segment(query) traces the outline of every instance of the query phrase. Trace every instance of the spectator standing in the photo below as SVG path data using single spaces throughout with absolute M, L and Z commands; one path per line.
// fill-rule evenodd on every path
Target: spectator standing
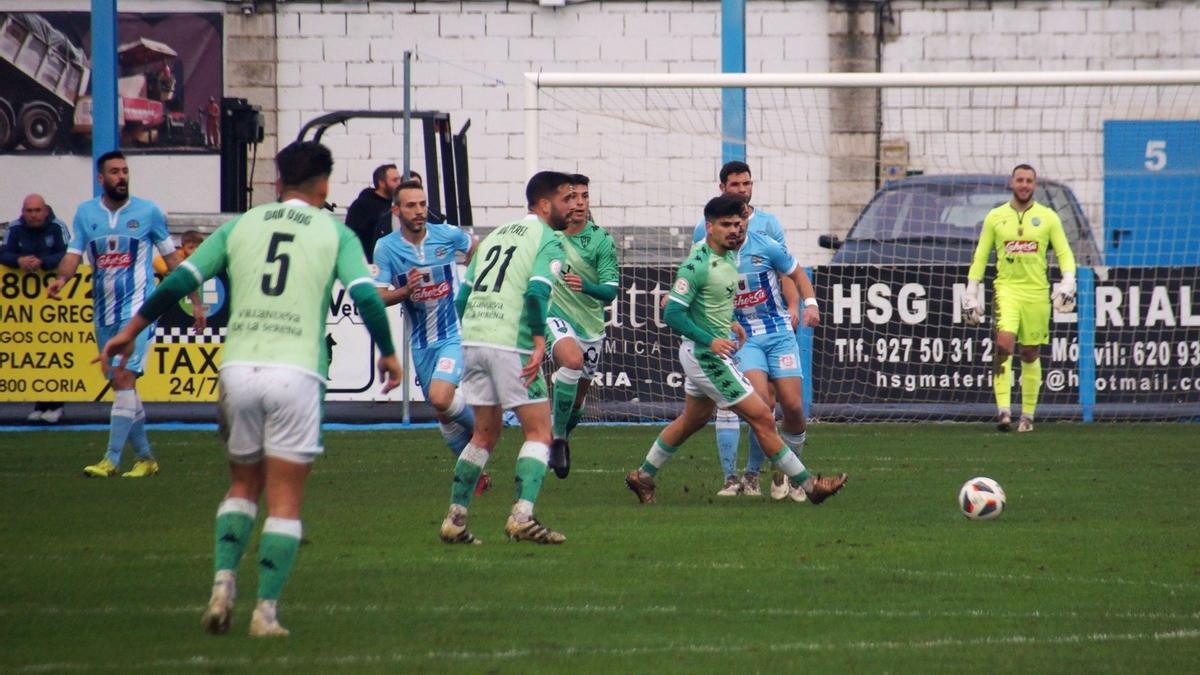
M 395 164 L 385 164 L 377 167 L 372 174 L 373 187 L 363 189 L 347 211 L 345 223 L 355 234 L 361 243 L 369 261 L 373 260 L 376 225 L 381 218 L 390 216 L 393 198 L 400 183 L 400 174 Z

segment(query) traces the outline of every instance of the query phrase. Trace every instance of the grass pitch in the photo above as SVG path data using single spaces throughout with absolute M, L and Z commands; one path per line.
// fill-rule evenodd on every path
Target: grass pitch
M 569 537 L 557 547 L 503 541 L 518 434 L 508 429 L 489 469 L 498 485 L 472 505 L 470 526 L 486 545 L 446 547 L 436 537 L 448 500 L 452 461 L 435 430 L 331 433 L 309 483 L 304 520 L 305 542 L 281 603 L 281 620 L 293 633 L 288 639 L 262 640 L 245 636 L 255 589 L 254 542 L 241 567 L 239 607 L 229 636 L 206 636 L 199 625 L 210 582 L 213 515 L 227 482 L 221 445 L 213 432 L 151 431 L 163 472 L 153 479 L 82 479 L 78 471 L 101 456 L 105 432 L 0 433 L 0 671 L 330 672 L 964 672 L 1195 672 L 1200 663 L 1200 508 L 1191 489 L 1200 475 L 1196 427 L 1185 425 L 1040 425 L 1034 434 L 1001 436 L 984 426 L 923 424 L 902 426 L 813 426 L 804 458 L 815 470 L 849 472 L 848 488 L 820 507 L 744 497 L 715 498 L 721 482 L 711 430 L 692 439 L 660 474 L 658 505 L 642 507 L 623 484 L 623 474 L 640 462 L 659 427 L 580 428 L 573 439 L 572 475 L 563 482 L 549 474 L 538 508 L 542 521 Z M 1008 491 L 1008 509 L 997 522 L 969 522 L 954 503 L 959 484 L 975 475 L 991 475 Z

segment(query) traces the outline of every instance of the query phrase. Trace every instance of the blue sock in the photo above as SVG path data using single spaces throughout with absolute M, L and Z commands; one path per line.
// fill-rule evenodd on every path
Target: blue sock
M 749 449 L 747 461 L 745 468 L 745 473 L 755 474 L 759 473 L 764 462 L 766 456 L 759 443 L 756 435 L 751 433 L 749 439 Z
M 114 400 L 110 415 L 110 432 L 106 455 L 107 459 L 115 466 L 120 466 L 121 456 L 133 425 L 137 407 L 137 399 L 135 390 L 116 390 L 114 396 Z
M 139 398 L 137 398 L 137 407 L 133 421 L 130 430 L 128 439 L 134 448 L 135 454 L 138 459 L 153 459 L 152 450 L 146 432 L 146 418 L 144 408 Z
M 726 410 L 717 411 L 716 427 L 717 447 L 724 477 L 736 475 L 736 464 L 738 447 L 740 443 L 740 421 L 736 414 Z

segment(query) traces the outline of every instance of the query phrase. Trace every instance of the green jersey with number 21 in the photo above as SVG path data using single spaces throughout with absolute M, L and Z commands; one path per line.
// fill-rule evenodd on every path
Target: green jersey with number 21
M 478 247 L 462 281 L 472 287 L 462 319 L 462 345 L 487 346 L 524 353 L 532 353 L 533 343 L 527 316 L 524 296 L 530 284 L 543 283 L 550 289 L 561 273 L 564 254 L 561 242 L 553 230 L 532 213 L 521 220 L 501 226 L 488 235 Z

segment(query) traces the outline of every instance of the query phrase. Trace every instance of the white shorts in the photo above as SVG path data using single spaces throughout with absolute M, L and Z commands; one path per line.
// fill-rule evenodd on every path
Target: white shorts
M 482 346 L 462 345 L 464 365 L 460 389 L 467 404 L 482 406 L 500 406 L 506 410 L 533 403 L 548 401 L 547 388 L 540 369 L 535 380 L 527 387 L 523 384 L 520 372 L 528 356 L 514 351 Z
M 597 371 L 604 344 L 604 336 L 593 340 L 584 340 L 578 337 L 573 327 L 565 320 L 555 317 L 548 317 L 545 334 L 547 338 L 547 350 L 553 355 L 553 347 L 559 340 L 566 339 L 574 340 L 579 346 L 583 357 L 583 377 L 590 381 Z
M 313 375 L 293 368 L 276 366 L 232 365 L 221 368 L 219 375 L 219 427 L 227 445 L 227 452 L 231 462 L 249 464 L 261 461 L 264 454 L 296 463 L 310 463 L 323 451 L 320 434 L 324 388 L 322 381 Z
M 698 355 L 694 342 L 685 341 L 680 345 L 679 356 L 685 376 L 684 388 L 687 395 L 699 398 L 708 398 L 716 402 L 719 408 L 730 408 L 754 393 L 751 383 L 739 370 L 733 360 L 703 348 Z

